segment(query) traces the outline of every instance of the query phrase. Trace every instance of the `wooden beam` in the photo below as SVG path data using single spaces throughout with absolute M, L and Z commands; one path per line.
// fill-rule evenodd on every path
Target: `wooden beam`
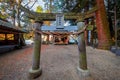
M 1 30 L 0 28 L 0 35 L 1 33 L 5 34 L 3 33 L 12 34 L 21 34 L 22 32 L 13 31 L 7 30 Z
M 43 19 L 41 20 L 46 21 L 56 20 L 56 14 L 64 14 L 64 19 L 67 20 L 77 20 L 77 19 L 81 20 L 94 16 L 94 12 L 98 9 L 97 6 L 93 7 L 92 9 L 87 12 L 83 13 L 41 13 L 33 12 L 26 8 L 22 6 L 21 5 L 20 9 L 25 12 L 26 12 L 26 16 L 32 19 L 36 19 L 37 18 L 39 20 Z

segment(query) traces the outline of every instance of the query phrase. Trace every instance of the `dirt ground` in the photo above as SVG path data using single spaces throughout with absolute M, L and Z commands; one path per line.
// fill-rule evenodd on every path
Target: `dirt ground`
M 80 77 L 78 76 L 76 68 L 78 67 L 78 60 L 79 62 L 78 54 L 77 45 L 42 45 L 41 58 L 42 75 L 36 79 L 33 80 L 120 80 L 120 56 L 117 56 L 109 51 L 104 50 L 94 49 L 91 47 L 86 46 L 87 54 L 88 68 L 91 74 L 91 76 L 86 78 Z M 32 46 L 30 46 L 19 50 L 17 50 L 7 53 L 0 54 L 0 80 L 30 80 L 28 77 L 28 72 L 31 67 L 32 63 L 32 53 L 33 51 Z

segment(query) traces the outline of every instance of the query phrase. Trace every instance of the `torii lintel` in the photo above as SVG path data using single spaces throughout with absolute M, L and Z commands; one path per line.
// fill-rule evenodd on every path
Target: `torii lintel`
M 59 14 L 63 14 L 64 15 L 64 19 L 67 20 L 83 20 L 87 18 L 93 17 L 94 16 L 94 12 L 99 9 L 96 7 L 98 6 L 96 6 L 92 8 L 90 8 L 92 9 L 88 11 L 83 13 L 41 13 L 33 12 L 28 9 L 21 6 L 21 10 L 25 11 L 26 12 L 26 16 L 29 18 L 34 19 L 38 18 L 36 19 L 40 20 L 47 21 L 52 21 L 56 20 L 56 15 Z

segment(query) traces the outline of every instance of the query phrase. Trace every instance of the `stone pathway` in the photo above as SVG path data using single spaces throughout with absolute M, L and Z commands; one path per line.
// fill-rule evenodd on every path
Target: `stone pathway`
M 102 50 L 96 49 L 91 48 L 93 47 L 87 47 L 87 55 L 88 67 L 90 71 L 91 75 L 91 77 L 86 78 L 82 78 L 78 76 L 76 69 L 78 66 L 78 60 L 79 62 L 78 56 L 77 45 L 42 45 L 41 58 L 41 65 L 43 73 L 42 74 L 39 78 L 33 80 L 120 80 L 120 56 L 117 56 L 112 53 L 109 51 Z M 28 76 L 28 72 L 32 64 L 32 50 L 33 52 L 32 46 L 19 50 L 13 51 L 8 53 L 0 54 L 0 80 L 31 80 L 26 76 Z

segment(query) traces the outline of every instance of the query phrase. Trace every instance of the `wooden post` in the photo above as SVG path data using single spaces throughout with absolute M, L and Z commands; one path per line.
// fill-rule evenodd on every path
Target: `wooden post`
M 56 43 L 55 42 L 55 35 L 53 35 L 52 44 Z
M 47 34 L 47 43 L 48 45 L 50 41 L 49 40 L 49 34 Z
M 34 34 L 35 35 L 34 38 L 34 45 L 33 49 L 34 47 L 33 54 L 33 60 L 32 67 L 29 72 L 29 77 L 33 79 L 36 78 L 41 75 L 42 71 L 40 65 L 40 59 L 41 45 L 41 34 L 37 33 L 36 30 L 39 31 L 41 30 L 42 22 L 35 22 L 33 26 L 35 31 Z
M 78 44 L 79 58 L 79 67 L 77 68 L 78 70 L 78 74 L 83 77 L 83 76 L 87 77 L 85 76 L 89 76 L 89 72 L 87 67 L 87 63 L 86 50 L 85 39 L 84 32 L 78 35 Z M 85 27 L 84 22 L 78 22 L 77 25 L 78 26 L 78 30 L 81 30 Z

